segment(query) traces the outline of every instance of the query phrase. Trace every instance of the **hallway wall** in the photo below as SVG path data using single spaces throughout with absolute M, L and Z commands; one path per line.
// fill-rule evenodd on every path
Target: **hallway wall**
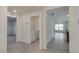
M 30 39 L 29 35 L 30 37 L 30 28 L 29 30 L 30 26 L 29 24 L 30 24 L 29 20 L 29 16 L 25 15 L 18 15 L 17 22 L 17 41 L 20 41 L 30 44 L 30 40 L 29 42 Z
M 7 7 L 5 6 L 0 6 L 0 54 L 2 52 L 3 53 L 7 52 Z
M 69 7 L 69 11 L 70 15 L 69 20 L 70 18 L 69 23 L 69 30 L 70 40 L 69 44 L 70 52 L 73 53 L 79 53 L 79 7 L 75 6 L 71 6 L 73 7 Z
M 19 33 L 17 33 L 18 34 L 18 39 L 16 40 L 21 41 L 26 43 L 31 44 L 31 40 L 32 38 L 31 38 L 31 35 L 34 35 L 31 33 L 31 23 L 30 24 L 31 16 L 36 16 L 36 15 L 39 15 L 40 13 L 39 11 L 31 12 L 31 13 L 26 13 L 18 16 L 18 21 L 17 21 L 20 25 L 17 26 L 18 28 L 17 30 L 19 30 Z M 21 39 L 19 38 L 20 35 Z M 19 29 L 20 29 L 20 30 Z
M 52 15 L 52 14 L 49 10 L 47 14 L 47 20 L 46 18 L 47 22 L 47 44 L 53 37 L 54 39 L 54 15 Z

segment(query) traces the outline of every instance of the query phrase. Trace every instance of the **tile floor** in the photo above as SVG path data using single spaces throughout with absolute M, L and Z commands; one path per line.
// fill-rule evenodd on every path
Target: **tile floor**
M 8 40 L 7 38 L 7 43 L 10 44 L 17 42 L 16 41 L 16 36 L 14 36 L 10 35 L 12 36 L 7 36 Z
M 66 33 L 57 33 L 56 31 L 55 36 L 55 38 L 51 39 L 51 40 L 48 44 L 48 52 L 54 53 L 52 52 L 59 53 L 68 53 L 69 49 L 69 45 L 67 41 L 67 38 Z
M 10 40 L 9 43 L 7 45 L 8 49 L 7 47 L 7 52 L 10 53 L 68 53 L 69 48 L 68 50 L 68 44 L 66 40 L 66 34 L 64 33 L 55 33 L 55 40 L 54 38 L 52 39 L 51 40 L 48 44 L 47 48 L 49 49 L 45 50 L 40 50 L 39 47 L 39 40 L 34 41 L 34 43 L 33 41 L 31 45 L 30 43 L 30 45 L 22 42 L 17 42 L 16 44 L 15 40 L 15 37 L 9 37 L 8 41 L 9 40 Z M 11 42 L 12 40 L 11 41 L 10 38 L 14 39 L 13 42 Z
M 8 46 L 7 51 L 9 53 L 46 53 L 48 51 L 44 50 L 40 50 L 39 45 L 39 40 L 34 41 L 36 42 L 32 42 L 32 44 L 30 44 L 30 45 L 23 42 L 19 42 L 15 43 L 17 42 L 10 44 L 6 45 Z

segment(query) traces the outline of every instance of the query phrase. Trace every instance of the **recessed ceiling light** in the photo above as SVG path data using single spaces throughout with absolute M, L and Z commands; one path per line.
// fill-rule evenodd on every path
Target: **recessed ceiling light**
M 68 13 L 67 16 L 70 16 Z
M 16 10 L 12 10 L 15 12 L 16 12 Z

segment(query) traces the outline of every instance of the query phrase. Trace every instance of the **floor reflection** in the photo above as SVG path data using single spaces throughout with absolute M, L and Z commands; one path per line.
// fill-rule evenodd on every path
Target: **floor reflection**
M 55 38 L 52 39 L 48 44 L 48 51 L 51 52 L 55 52 L 59 53 L 68 52 L 68 45 L 66 33 L 63 33 L 55 32 Z

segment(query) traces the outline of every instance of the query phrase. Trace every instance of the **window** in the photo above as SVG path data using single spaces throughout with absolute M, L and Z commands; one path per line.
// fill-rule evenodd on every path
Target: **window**
M 64 30 L 63 27 L 64 29 L 64 25 L 62 24 L 55 24 L 55 30 Z
M 55 30 L 58 30 L 58 24 L 55 24 Z

